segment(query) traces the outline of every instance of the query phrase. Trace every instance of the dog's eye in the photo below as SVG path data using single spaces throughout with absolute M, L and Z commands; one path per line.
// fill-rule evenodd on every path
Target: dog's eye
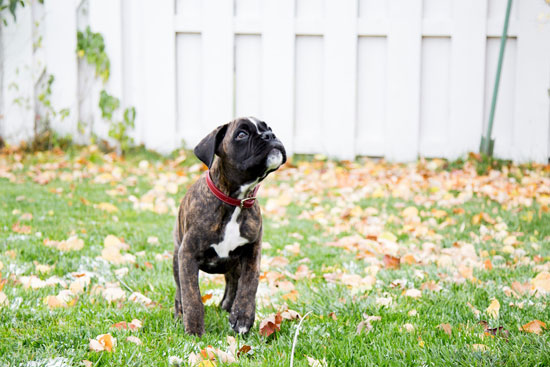
M 245 131 L 242 131 L 238 132 L 238 133 L 236 137 L 237 140 L 241 140 L 246 138 L 248 137 L 248 133 Z

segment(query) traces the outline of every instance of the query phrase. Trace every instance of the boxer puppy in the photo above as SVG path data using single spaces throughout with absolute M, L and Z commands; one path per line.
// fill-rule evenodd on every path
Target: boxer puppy
M 173 259 L 173 271 L 177 288 L 175 299 L 175 317 L 182 317 L 186 333 L 200 335 L 204 333 L 204 308 L 201 298 L 198 276 L 200 270 L 210 273 L 224 274 L 226 283 L 224 295 L 220 307 L 230 313 L 229 320 L 232 329 L 239 333 L 247 333 L 255 321 L 255 297 L 258 285 L 262 237 L 262 220 L 259 205 L 254 197 L 259 183 L 286 162 L 286 153 L 283 145 L 266 123 L 253 117 L 240 118 L 217 128 L 205 137 L 194 149 L 195 154 L 210 170 L 189 188 L 180 205 L 177 222 L 174 232 L 175 247 Z

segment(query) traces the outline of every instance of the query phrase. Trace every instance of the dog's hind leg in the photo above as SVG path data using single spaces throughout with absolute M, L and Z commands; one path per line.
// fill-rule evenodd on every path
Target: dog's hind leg
M 179 275 L 178 260 L 178 252 L 180 244 L 178 233 L 178 226 L 176 223 L 176 227 L 174 230 L 174 245 L 173 266 L 173 274 L 176 285 L 175 305 L 174 318 L 178 318 L 182 317 L 181 292 L 180 287 Z

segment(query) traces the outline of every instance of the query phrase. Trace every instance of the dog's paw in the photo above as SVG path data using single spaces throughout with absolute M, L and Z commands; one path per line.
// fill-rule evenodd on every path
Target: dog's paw
M 229 321 L 231 326 L 234 331 L 240 334 L 245 334 L 249 332 L 254 323 L 255 318 L 255 314 L 249 315 L 242 313 L 238 313 L 232 312 L 229 318 Z

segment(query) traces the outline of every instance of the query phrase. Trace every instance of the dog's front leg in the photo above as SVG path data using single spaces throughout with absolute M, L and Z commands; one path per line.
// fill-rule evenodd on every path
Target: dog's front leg
M 261 236 L 257 243 L 255 243 L 251 252 L 241 258 L 241 273 L 238 282 L 237 292 L 231 310 L 229 319 L 232 329 L 237 332 L 242 334 L 247 333 L 254 324 L 255 316 L 255 299 L 258 286 L 259 277 L 261 246 Z
M 190 334 L 194 334 L 200 336 L 204 333 L 204 307 L 201 298 L 198 277 L 199 269 L 197 261 L 187 249 L 190 248 L 183 243 L 178 252 L 178 267 L 181 301 L 185 331 Z

